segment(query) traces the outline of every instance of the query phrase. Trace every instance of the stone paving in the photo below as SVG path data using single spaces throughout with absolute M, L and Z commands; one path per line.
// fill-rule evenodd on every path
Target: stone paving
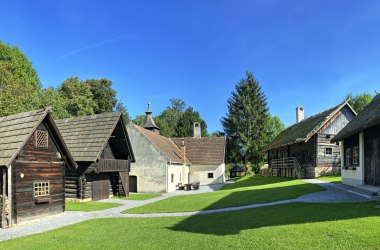
M 327 190 L 319 192 L 304 195 L 295 199 L 285 200 L 261 204 L 255 204 L 243 206 L 208 210 L 189 212 L 168 213 L 146 214 L 122 214 L 121 212 L 127 209 L 147 204 L 161 200 L 178 195 L 184 195 L 209 192 L 218 190 L 224 185 L 202 186 L 198 191 L 177 191 L 157 197 L 152 199 L 140 201 L 129 200 L 109 199 L 101 202 L 111 202 L 120 203 L 123 205 L 118 207 L 100 211 L 88 212 L 77 212 L 69 211 L 57 216 L 48 217 L 22 225 L 18 225 L 12 228 L 6 229 L 0 229 L 0 241 L 35 234 L 65 226 L 96 218 L 113 218 L 117 217 L 138 218 L 164 217 L 187 216 L 215 213 L 219 212 L 234 211 L 253 208 L 276 205 L 294 202 L 316 202 L 320 203 L 343 202 L 360 202 L 374 199 L 368 196 L 352 192 L 349 187 L 341 184 L 329 183 L 320 180 L 312 179 L 307 179 L 306 182 L 321 185 Z

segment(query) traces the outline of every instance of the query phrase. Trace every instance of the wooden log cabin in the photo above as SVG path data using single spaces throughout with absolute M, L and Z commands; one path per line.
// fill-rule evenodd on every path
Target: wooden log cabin
M 274 176 L 278 176 L 302 178 L 314 178 L 323 175 L 335 174 L 340 172 L 340 149 L 338 144 L 330 142 L 331 138 L 341 131 L 356 115 L 354 111 L 346 101 L 334 107 L 312 116 L 304 120 L 304 111 L 303 107 L 297 107 L 296 112 L 296 123 L 283 131 L 270 143 L 264 148 L 268 155 L 269 173 Z
M 112 195 L 129 195 L 129 179 L 130 163 L 134 161 L 134 157 L 128 134 L 121 114 L 116 112 L 109 113 L 58 120 L 57 119 L 56 123 L 74 159 L 78 165 L 77 169 L 67 169 L 65 190 L 66 194 L 66 199 L 83 201 L 94 200 L 99 200 L 108 198 Z
M 19 224 L 30 220 L 64 212 L 65 208 L 65 196 L 64 191 L 65 169 L 75 169 L 77 165 L 68 150 L 53 120 L 49 109 L 40 109 L 34 111 L 16 114 L 4 117 L 0 117 L 0 171 L 1 175 L 0 182 L 0 223 L 2 228 L 10 227 L 14 224 Z
M 378 94 L 349 124 L 334 137 L 331 140 L 335 143 L 340 141 L 341 150 L 342 172 L 342 183 L 353 186 L 373 186 L 378 188 L 373 189 L 378 194 L 380 194 L 380 94 Z

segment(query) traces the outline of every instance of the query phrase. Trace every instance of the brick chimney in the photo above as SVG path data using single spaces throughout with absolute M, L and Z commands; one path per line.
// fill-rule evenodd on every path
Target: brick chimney
M 296 123 L 301 122 L 303 119 L 304 121 L 304 107 L 300 106 L 296 108 Z
M 201 126 L 199 122 L 195 122 L 194 124 L 193 133 L 193 137 L 196 138 L 201 138 Z

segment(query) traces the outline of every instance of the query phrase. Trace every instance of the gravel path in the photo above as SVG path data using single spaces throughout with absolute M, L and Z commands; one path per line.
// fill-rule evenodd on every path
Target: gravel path
M 340 184 L 328 183 L 320 180 L 312 179 L 307 179 L 306 182 L 320 185 L 327 190 L 319 192 L 304 195 L 295 199 L 285 200 L 261 204 L 255 204 L 243 206 L 208 210 L 189 212 L 168 213 L 146 214 L 122 214 L 121 212 L 127 209 L 147 204 L 161 200 L 178 195 L 185 195 L 197 193 L 202 193 L 215 191 L 220 189 L 224 185 L 203 186 L 199 191 L 177 191 L 151 199 L 143 201 L 109 199 L 101 202 L 112 202 L 124 204 L 122 206 L 101 211 L 87 212 L 66 212 L 60 215 L 49 217 L 32 222 L 28 224 L 20 225 L 7 229 L 0 229 L 0 241 L 29 235 L 43 232 L 95 218 L 114 218 L 118 217 L 137 218 L 165 217 L 190 216 L 213 213 L 231 211 L 283 204 L 294 202 L 316 202 L 320 203 L 343 202 L 358 202 L 371 200 L 371 197 L 352 192 L 347 186 Z

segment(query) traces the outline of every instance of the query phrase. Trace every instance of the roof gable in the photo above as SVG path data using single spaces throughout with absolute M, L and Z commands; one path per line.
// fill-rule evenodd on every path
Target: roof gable
M 77 165 L 70 154 L 50 114 L 50 109 L 40 109 L 32 111 L 20 113 L 13 115 L 2 117 L 0 117 L 0 166 L 4 166 L 9 167 L 19 153 L 37 128 L 45 120 L 49 133 L 53 135 L 53 139 L 57 146 L 60 152 L 67 156 L 65 160 L 72 167 L 77 167 Z
M 306 142 L 337 114 L 340 110 L 346 106 L 356 115 L 355 111 L 352 108 L 347 102 L 338 105 L 334 107 L 312 116 L 301 121 L 287 128 L 283 131 L 270 143 L 265 147 L 265 150 L 269 150 L 275 148 L 299 142 Z
M 169 138 L 160 135 L 150 131 L 140 126 L 134 124 L 130 124 L 133 126 L 144 136 L 164 155 L 173 163 L 178 163 L 182 164 L 185 162 L 182 158 L 181 151 L 179 147 Z M 187 157 L 186 158 L 185 156 L 186 164 L 191 164 L 191 163 Z
M 332 142 L 336 142 L 342 140 L 360 132 L 368 128 L 370 128 L 380 124 L 380 94 L 376 95 L 372 101 L 355 117 L 353 119 L 350 123 L 335 136 L 333 137 Z
M 188 137 L 184 138 L 186 149 L 186 157 L 190 160 L 192 164 L 201 164 L 210 165 L 219 164 L 223 164 L 225 160 L 225 153 L 226 141 L 225 137 L 209 137 L 199 138 Z M 179 147 L 182 143 L 182 138 L 171 138 Z
M 99 158 L 102 152 L 118 123 L 121 118 L 121 114 L 117 112 L 111 112 L 113 113 L 108 113 L 86 116 L 57 120 L 55 121 L 75 161 L 80 162 L 96 162 Z M 127 143 L 129 143 L 129 139 L 127 137 Z M 134 157 L 131 149 L 132 158 Z

